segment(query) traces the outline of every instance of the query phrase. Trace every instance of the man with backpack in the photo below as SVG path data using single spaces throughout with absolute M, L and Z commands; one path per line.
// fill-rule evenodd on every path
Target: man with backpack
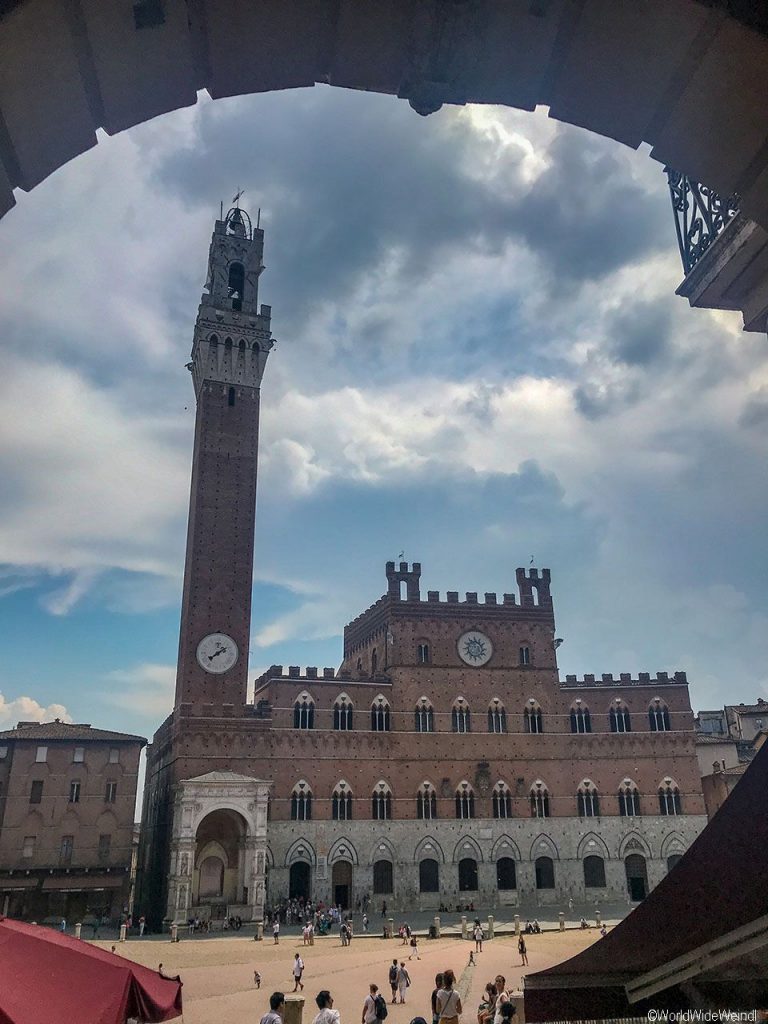
M 395 958 L 389 968 L 389 972 L 388 976 L 392 994 L 392 1004 L 397 1003 L 398 979 L 398 960 Z
M 385 998 L 379 994 L 378 987 L 375 983 L 371 983 L 369 987 L 369 995 L 367 996 L 363 1006 L 361 1024 L 374 1024 L 385 1019 L 388 1013 Z

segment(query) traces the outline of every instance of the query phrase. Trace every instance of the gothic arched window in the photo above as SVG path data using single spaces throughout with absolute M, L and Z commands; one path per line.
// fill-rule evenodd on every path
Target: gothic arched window
M 531 817 L 542 818 L 546 818 L 550 816 L 549 798 L 548 790 L 545 784 L 538 780 L 532 787 L 530 793 L 530 801 Z
M 581 699 L 577 699 L 571 709 L 570 714 L 570 720 L 571 732 L 576 734 L 591 733 L 591 719 L 588 707 L 582 703 Z
M 384 780 L 380 780 L 374 790 L 372 797 L 372 818 L 375 820 L 391 820 L 392 816 L 392 799 L 391 790 L 389 786 Z
M 493 817 L 496 819 L 504 819 L 512 817 L 512 800 L 511 793 L 507 785 L 503 782 L 499 781 L 494 788 L 492 796 L 492 803 Z
M 543 720 L 541 708 L 535 700 L 531 698 L 525 708 L 523 713 L 524 725 L 524 730 L 526 733 L 539 734 L 543 732 Z
M 457 789 L 455 799 L 456 818 L 461 820 L 472 819 L 475 817 L 475 805 L 474 792 L 468 782 L 463 781 Z
M 660 787 L 658 792 L 659 798 L 659 811 L 661 815 L 672 816 L 676 816 L 682 814 L 680 792 L 678 786 L 670 779 L 665 779 Z
M 631 731 L 631 722 L 629 710 L 620 698 L 617 698 L 611 707 L 609 713 L 609 719 L 610 731 L 613 733 L 627 733 Z
M 295 729 L 312 729 L 314 726 L 314 703 L 313 699 L 309 693 L 305 691 L 298 696 L 294 704 L 294 709 L 293 724 Z
M 243 264 L 239 262 L 234 262 L 229 265 L 228 288 L 228 296 L 232 302 L 232 309 L 239 312 L 242 308 L 245 279 L 245 273 Z
M 383 695 L 378 695 L 371 706 L 371 731 L 390 731 L 390 706 L 386 699 Z
M 452 709 L 452 731 L 456 733 L 468 733 L 470 730 L 470 710 L 466 700 L 462 697 L 458 697 L 455 702 Z
M 431 783 L 425 781 L 420 788 L 417 794 L 417 819 L 422 820 L 433 820 L 437 818 L 436 792 Z
M 425 733 L 434 731 L 434 712 L 431 704 L 426 697 L 421 697 L 415 709 L 415 728 L 417 732 Z
M 506 714 L 504 706 L 498 698 L 493 698 L 488 709 L 488 731 L 491 733 L 506 733 L 507 729 Z
M 293 790 L 291 798 L 291 820 L 302 821 L 307 821 L 312 819 L 312 793 L 307 783 L 303 779 L 296 784 Z
M 577 805 L 579 817 L 598 817 L 600 813 L 598 792 L 594 784 L 589 780 L 585 779 L 580 786 L 577 793 Z
M 641 812 L 640 807 L 640 799 L 639 792 L 636 785 L 629 779 L 625 779 L 619 789 L 618 796 L 619 810 L 620 816 L 627 817 L 631 817 L 640 816 Z
M 352 816 L 352 795 L 348 784 L 342 779 L 334 789 L 332 796 L 332 820 L 351 820 Z
M 343 693 L 339 695 L 334 703 L 333 718 L 333 729 L 339 731 L 351 731 L 353 727 L 353 705 L 347 694 Z
M 531 661 L 530 654 L 530 649 L 527 645 L 519 647 L 519 664 L 522 666 L 526 666 L 530 665 Z
M 669 710 L 666 704 L 657 696 L 649 707 L 648 712 L 650 731 L 669 731 L 671 728 Z
M 428 664 L 430 661 L 430 649 L 429 644 L 425 642 L 420 642 L 417 647 L 417 656 L 419 664 Z

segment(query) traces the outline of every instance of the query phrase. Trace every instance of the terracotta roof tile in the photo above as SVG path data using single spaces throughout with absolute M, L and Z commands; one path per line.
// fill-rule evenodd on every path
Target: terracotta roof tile
M 16 728 L 0 732 L 0 740 L 24 740 L 109 741 L 122 742 L 131 741 L 146 744 L 148 740 L 144 737 L 113 731 L 93 728 L 88 724 L 71 724 L 57 721 L 44 723 L 30 722 L 19 722 Z

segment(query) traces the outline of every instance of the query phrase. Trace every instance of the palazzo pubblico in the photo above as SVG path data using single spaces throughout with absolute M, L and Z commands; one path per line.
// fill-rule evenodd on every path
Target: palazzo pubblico
M 366 893 L 396 912 L 407 908 L 533 906 L 640 900 L 667 873 L 706 824 L 686 674 L 559 677 L 549 570 L 517 569 L 514 593 L 423 593 L 419 563 L 386 563 L 386 593 L 345 627 L 341 668 L 273 667 L 258 679 L 250 701 L 247 676 L 254 541 L 260 386 L 272 342 L 269 306 L 257 305 L 264 235 L 237 206 L 215 224 L 190 364 L 197 406 L 175 707 L 149 745 L 136 901 L 154 921 L 238 914 L 246 921 L 262 919 L 264 906 L 294 895 L 350 908 Z

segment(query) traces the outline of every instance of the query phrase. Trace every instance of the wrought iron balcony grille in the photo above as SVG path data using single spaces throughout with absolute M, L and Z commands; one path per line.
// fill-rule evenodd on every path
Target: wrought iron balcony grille
M 724 198 L 707 186 L 695 181 L 667 166 L 666 170 L 676 225 L 677 237 L 685 274 L 689 273 L 729 222 L 739 210 L 739 197 L 735 194 Z

